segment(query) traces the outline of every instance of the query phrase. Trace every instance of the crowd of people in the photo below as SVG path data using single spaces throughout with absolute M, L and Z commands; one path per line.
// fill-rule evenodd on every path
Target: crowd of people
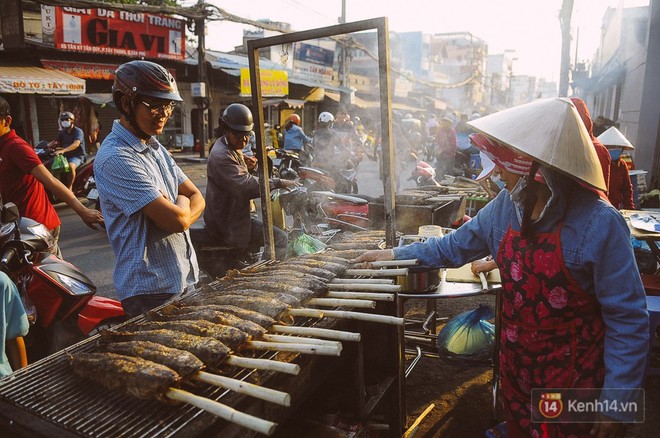
M 503 401 L 509 437 L 540 436 L 619 436 L 628 417 L 621 415 L 595 423 L 530 423 L 530 388 L 598 388 L 603 401 L 632 397 L 633 390 L 642 386 L 649 337 L 645 295 L 630 242 L 628 228 L 618 208 L 634 208 L 627 168 L 620 155 L 634 146 L 613 126 L 595 137 L 586 103 L 580 99 L 544 99 L 485 116 L 475 113 L 455 119 L 449 114 L 419 119 L 408 117 L 393 121 L 395 158 L 400 162 L 429 142 L 439 175 L 452 172 L 457 151 L 480 155 L 483 168 L 477 179 L 493 178 L 502 188 L 475 217 L 447 236 L 392 249 L 368 251 L 354 261 L 365 266 L 380 260 L 417 259 L 428 268 L 454 267 L 491 257 L 473 266 L 473 272 L 499 268 L 502 279 L 502 333 L 499 357 Z M 199 268 L 189 233 L 190 226 L 203 216 L 208 232 L 218 244 L 236 248 L 237 253 L 254 253 L 263 245 L 263 222 L 251 214 L 250 200 L 259 197 L 259 182 L 253 171 L 258 162 L 243 153 L 255 128 L 250 108 L 237 102 L 226 107 L 218 121 L 218 136 L 209 153 L 206 194 L 202 194 L 158 140 L 177 103 L 183 101 L 170 71 L 151 61 L 136 60 L 121 65 L 116 71 L 112 94 L 119 115 L 96 155 L 95 176 L 103 213 L 84 207 L 71 191 L 46 169 L 30 146 L 11 129 L 11 107 L 0 97 L 0 194 L 4 202 L 15 202 L 21 215 L 42 222 L 58 238 L 60 221 L 44 190 L 49 189 L 65 202 L 92 228 L 103 222 L 116 259 L 113 280 L 126 315 L 137 316 L 185 292 L 199 281 Z M 377 139 L 372 151 L 365 150 L 365 125 L 342 109 L 336 113 L 320 112 L 313 135 L 304 133 L 299 114 L 290 115 L 277 145 L 307 155 L 310 162 L 337 173 L 346 163 L 337 156 L 358 162 L 362 153 L 378 159 Z M 3 273 L 0 277 L 3 301 L 0 316 L 1 377 L 26 364 L 21 339 L 27 331 L 27 320 L 14 284 Z M 73 113 L 61 114 L 60 151 L 74 168 L 84 160 L 84 140 L 73 124 Z M 287 233 L 274 228 L 275 258 L 285 259 Z M 272 177 L 270 188 L 291 188 L 299 183 Z

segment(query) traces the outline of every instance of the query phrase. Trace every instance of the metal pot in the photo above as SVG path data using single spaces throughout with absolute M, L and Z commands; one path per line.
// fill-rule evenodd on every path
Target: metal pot
M 440 274 L 440 269 L 418 268 L 408 268 L 408 274 L 404 276 L 397 276 L 396 284 L 401 285 L 401 293 L 429 293 L 435 289 L 439 284 L 441 279 Z

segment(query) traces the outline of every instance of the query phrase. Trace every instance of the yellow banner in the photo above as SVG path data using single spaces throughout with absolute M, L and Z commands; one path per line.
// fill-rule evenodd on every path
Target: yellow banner
M 281 70 L 265 70 L 260 70 L 261 88 L 261 93 L 263 97 L 276 97 L 287 96 L 289 92 L 288 87 L 288 75 L 287 71 Z M 241 96 L 249 96 L 252 94 L 251 89 L 250 77 L 248 68 L 242 68 L 240 78 L 241 84 L 241 88 L 240 92 Z

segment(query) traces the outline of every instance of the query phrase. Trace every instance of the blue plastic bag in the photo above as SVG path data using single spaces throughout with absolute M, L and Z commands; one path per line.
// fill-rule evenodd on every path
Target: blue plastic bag
M 495 335 L 495 326 L 487 320 L 494 318 L 494 311 L 489 306 L 480 304 L 476 309 L 464 312 L 450 319 L 440 332 L 438 336 L 438 352 L 440 357 L 456 365 L 481 365 L 486 366 L 492 364 Z

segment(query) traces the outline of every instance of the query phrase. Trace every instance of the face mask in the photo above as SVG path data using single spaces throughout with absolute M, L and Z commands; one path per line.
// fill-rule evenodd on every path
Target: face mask
M 494 174 L 490 176 L 491 181 L 498 186 L 499 189 L 501 190 L 505 188 L 505 184 L 504 181 L 501 180 L 501 176 L 498 174 Z
M 623 149 L 610 149 L 609 152 L 611 156 L 611 159 L 614 161 L 618 160 L 621 156 L 623 151 Z
M 61 121 L 61 126 L 66 129 L 67 128 L 68 128 L 71 126 L 71 122 L 67 120 L 68 121 Z

